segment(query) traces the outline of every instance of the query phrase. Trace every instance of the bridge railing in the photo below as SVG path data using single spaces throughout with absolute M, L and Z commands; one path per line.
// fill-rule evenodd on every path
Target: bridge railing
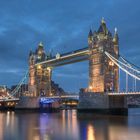
M 114 92 L 106 93 L 109 95 L 133 95 L 140 94 L 139 90 L 138 92 Z
M 10 99 L 6 98 L 8 99 L 5 98 L 4 99 L 0 99 L 0 102 L 9 101 L 19 101 L 19 98 L 14 98 Z
M 42 98 L 53 99 L 60 98 L 58 99 L 63 98 L 79 98 L 79 95 L 62 95 L 60 96 L 56 96 L 44 97 L 40 97 Z

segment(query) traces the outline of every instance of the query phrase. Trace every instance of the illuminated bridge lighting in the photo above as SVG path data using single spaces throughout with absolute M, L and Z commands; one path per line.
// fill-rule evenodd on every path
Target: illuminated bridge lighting
M 45 104 L 52 103 L 60 100 L 61 99 L 68 99 L 69 100 L 70 99 L 79 100 L 79 95 L 62 95 L 64 96 L 59 96 L 45 97 L 41 97 L 40 99 L 40 103 Z
M 140 95 L 140 92 L 119 92 L 117 93 L 106 93 L 109 95 Z
M 70 53 L 65 55 L 64 53 L 64 55 L 62 54 L 63 55 L 58 58 L 60 59 L 56 58 L 55 58 L 41 62 L 34 64 L 37 65 L 50 63 L 54 63 L 58 61 L 59 59 L 59 61 L 63 61 L 67 59 L 70 59 L 74 57 L 76 57 L 80 56 L 78 57 L 82 56 L 89 55 L 89 51 L 87 47 L 86 50 L 84 50 L 76 52 L 73 53 L 73 52 Z
M 58 100 L 54 99 L 48 98 L 50 99 L 44 98 L 40 98 L 40 103 L 45 104 L 52 103 L 56 101 Z
M 55 96 L 47 97 L 43 97 L 40 99 L 55 99 L 68 98 L 72 98 L 79 99 L 79 95 L 64 95 L 60 96 Z
M 9 101 L 19 101 L 19 98 L 11 98 L 13 99 L 3 98 L 5 99 L 0 99 L 0 102 Z

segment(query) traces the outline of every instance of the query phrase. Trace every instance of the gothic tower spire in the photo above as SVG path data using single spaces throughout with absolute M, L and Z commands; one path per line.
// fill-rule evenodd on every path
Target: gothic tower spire
M 116 44 L 118 44 L 119 39 L 118 34 L 118 32 L 116 26 L 114 30 L 115 31 L 113 39 L 113 42 Z
M 88 41 L 89 47 L 92 46 L 93 38 L 93 33 L 91 29 L 90 30 L 88 36 Z
M 100 28 L 99 26 L 98 33 L 106 34 L 104 35 L 108 34 L 108 30 L 106 26 L 106 23 L 103 17 L 101 20 Z

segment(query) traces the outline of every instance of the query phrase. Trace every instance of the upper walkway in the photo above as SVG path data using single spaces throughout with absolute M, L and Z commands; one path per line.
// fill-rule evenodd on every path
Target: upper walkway
M 40 62 L 38 62 L 34 65 L 40 65 L 45 64 L 49 67 L 55 67 L 59 66 L 73 63 L 82 61 L 87 60 L 88 60 L 90 51 L 89 51 L 88 47 L 81 49 L 67 53 L 61 54 L 57 53 L 56 56 L 57 57 L 51 57 L 53 58 Z

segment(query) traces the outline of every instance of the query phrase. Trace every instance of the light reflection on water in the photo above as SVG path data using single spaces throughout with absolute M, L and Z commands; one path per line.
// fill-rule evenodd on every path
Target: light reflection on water
M 77 110 L 63 110 L 59 113 L 29 113 L 9 112 L 11 111 L 5 112 L 0 112 L 0 140 L 139 140 L 140 138 L 140 114 L 137 113 L 140 112 L 140 109 L 135 109 L 131 111 L 135 114 L 134 115 L 124 116 L 109 116 L 105 115 L 81 114 L 77 114 Z
M 88 128 L 87 133 L 87 140 L 95 140 L 95 137 L 93 125 L 89 124 L 87 128 Z

